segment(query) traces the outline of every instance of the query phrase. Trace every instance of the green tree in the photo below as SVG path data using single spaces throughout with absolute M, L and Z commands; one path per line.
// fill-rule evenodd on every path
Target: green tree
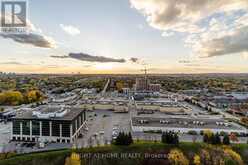
M 224 135 L 223 140 L 223 144 L 228 145 L 230 144 L 230 139 L 228 135 Z

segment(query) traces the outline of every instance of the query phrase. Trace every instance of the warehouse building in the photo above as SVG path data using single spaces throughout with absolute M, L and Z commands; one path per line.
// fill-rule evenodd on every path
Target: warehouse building
M 39 107 L 39 109 L 32 111 L 26 112 L 22 114 L 17 115 L 12 121 L 12 131 L 11 137 L 13 141 L 37 142 L 52 142 L 67 143 L 71 143 L 78 137 L 81 132 L 86 126 L 86 111 L 82 109 L 78 108 L 66 107 L 50 107 L 44 106 L 46 107 Z
M 231 134 L 229 133 L 247 134 L 247 129 L 235 123 L 226 121 L 221 119 L 209 119 L 203 118 L 205 119 L 193 118 L 161 118 L 141 117 L 133 117 L 131 121 L 131 125 L 132 129 L 134 132 L 155 131 L 160 131 L 164 132 L 168 131 L 172 131 L 180 133 L 187 133 L 190 131 L 196 131 L 199 135 L 202 131 L 206 130 L 210 130 L 215 133 L 219 133 L 223 132 Z

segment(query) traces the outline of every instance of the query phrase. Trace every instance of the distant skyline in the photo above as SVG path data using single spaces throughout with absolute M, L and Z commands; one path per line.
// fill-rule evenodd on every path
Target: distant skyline
M 0 72 L 33 73 L 67 73 L 98 74 L 102 73 L 111 74 L 132 74 L 142 73 L 141 69 L 145 66 L 149 69 L 149 73 L 156 73 L 165 74 L 170 73 L 248 73 L 248 0 L 218 0 L 214 1 L 204 0 L 111 0 L 76 0 L 72 1 L 64 0 L 28 0 L 28 25 L 31 33 L 24 35 L 12 35 L 0 33 Z

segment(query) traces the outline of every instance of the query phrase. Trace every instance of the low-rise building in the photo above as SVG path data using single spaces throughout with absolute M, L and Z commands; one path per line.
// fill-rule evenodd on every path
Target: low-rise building
M 131 124 L 132 129 L 134 132 L 155 131 L 163 131 L 161 132 L 171 131 L 181 133 L 187 133 L 192 130 L 195 131 L 200 134 L 202 131 L 206 130 L 210 130 L 215 133 L 219 133 L 223 132 L 230 133 L 247 134 L 247 129 L 235 123 L 226 121 L 222 119 L 215 119 L 183 118 L 161 118 L 141 117 L 132 117 Z
M 161 86 L 161 84 L 149 84 L 149 91 L 154 92 L 160 92 Z
M 11 139 L 14 141 L 38 142 L 53 142 L 68 143 L 72 143 L 86 126 L 86 111 L 80 108 L 64 107 L 63 108 L 59 107 L 50 107 L 46 106 L 36 110 L 27 112 L 20 114 L 13 118 L 12 123 Z

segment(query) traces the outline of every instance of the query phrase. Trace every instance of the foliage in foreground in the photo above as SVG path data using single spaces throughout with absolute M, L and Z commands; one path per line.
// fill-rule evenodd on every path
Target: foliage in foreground
M 138 165 L 136 164 L 145 165 L 186 165 L 190 164 L 195 165 L 244 165 L 248 163 L 246 159 L 248 151 L 248 144 L 228 145 L 230 146 L 222 145 L 214 145 L 202 143 L 179 143 L 178 145 L 170 144 L 158 143 L 160 142 L 153 143 L 144 141 L 140 141 L 135 143 L 128 146 L 123 145 L 117 146 L 118 145 L 113 145 L 102 147 L 97 147 L 85 149 L 79 149 L 71 151 L 67 150 L 63 151 L 46 152 L 42 153 L 30 154 L 15 157 L 8 159 L 4 161 L 0 161 L 0 165 L 40 165 L 44 164 L 53 165 L 73 165 L 83 163 L 81 164 L 104 165 Z M 93 156 L 85 158 L 80 159 L 80 154 L 89 154 L 87 153 L 96 154 L 105 154 L 109 153 L 124 154 L 141 153 L 142 157 L 119 158 L 95 157 Z M 150 154 L 156 155 L 163 154 L 167 155 L 167 157 L 161 158 L 152 157 L 148 158 L 144 156 Z

